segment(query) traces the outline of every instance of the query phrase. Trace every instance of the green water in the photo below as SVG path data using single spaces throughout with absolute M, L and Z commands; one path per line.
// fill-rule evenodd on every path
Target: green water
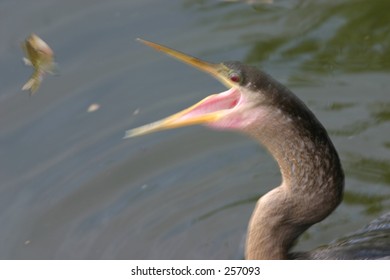
M 225 90 L 220 84 L 210 77 L 151 50 L 134 40 L 139 37 L 158 42 L 212 62 L 239 60 L 259 67 L 292 89 L 313 111 L 328 130 L 340 154 L 347 177 L 344 203 L 327 219 L 313 227 L 301 237 L 296 249 L 310 249 L 352 232 L 379 215 L 390 210 L 390 98 L 390 32 L 389 1 L 275 1 L 271 4 L 259 3 L 212 1 L 72 1 L 37 1 L 8 0 L 0 2 L 0 225 L 0 259 L 100 259 L 219 259 L 242 258 L 243 242 L 249 217 L 258 197 L 280 183 L 278 167 L 264 149 L 245 136 L 229 132 L 212 131 L 202 127 L 192 127 L 158 133 L 128 140 L 121 139 L 126 130 L 161 118 L 184 108 L 212 93 Z M 20 44 L 32 32 L 37 33 L 54 49 L 59 67 L 59 75 L 46 77 L 38 93 L 32 97 L 20 90 L 31 73 L 31 69 L 23 65 Z M 87 108 L 94 103 L 101 105 L 97 111 L 88 113 Z

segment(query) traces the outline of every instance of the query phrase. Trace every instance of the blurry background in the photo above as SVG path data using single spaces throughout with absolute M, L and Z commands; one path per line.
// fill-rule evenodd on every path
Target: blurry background
M 390 77 L 390 1 L 324 0 L 245 1 L 195 0 L 152 1 L 148 0 L 77 1 L 43 0 L 1 0 L 0 5 L 0 259 L 226 259 L 243 257 L 243 244 L 248 220 L 258 198 L 280 182 L 280 174 L 276 164 L 264 149 L 244 135 L 210 130 L 199 126 L 161 132 L 137 138 L 122 140 L 125 130 L 159 119 L 184 108 L 212 93 L 223 91 L 223 86 L 207 75 L 136 42 L 135 38 L 140 37 L 160 43 L 212 62 L 239 60 L 261 68 L 289 87 L 306 102 L 328 130 L 340 154 L 347 177 L 344 203 L 327 219 L 314 226 L 300 238 L 295 250 L 308 250 L 358 229 L 380 214 L 390 210 Z M 54 49 L 59 67 L 59 76 L 46 76 L 36 95 L 31 97 L 20 89 L 32 73 L 32 68 L 23 65 L 20 44 L 32 32 L 37 33 Z M 97 111 L 87 112 L 88 107 L 95 102 L 101 106 Z

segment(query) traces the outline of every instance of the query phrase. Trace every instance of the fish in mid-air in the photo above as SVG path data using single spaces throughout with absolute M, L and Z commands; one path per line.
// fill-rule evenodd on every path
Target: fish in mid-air
M 25 85 L 22 88 L 22 90 L 30 90 L 30 94 L 34 94 L 38 89 L 45 73 L 53 74 L 56 67 L 54 60 L 54 55 L 53 50 L 49 47 L 47 43 L 45 42 L 39 37 L 33 33 L 22 43 L 22 49 L 24 50 L 26 57 L 23 59 L 26 65 L 30 65 L 35 69 L 32 75 Z

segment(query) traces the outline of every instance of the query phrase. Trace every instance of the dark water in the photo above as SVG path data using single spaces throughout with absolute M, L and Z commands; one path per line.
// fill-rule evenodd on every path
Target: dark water
M 288 86 L 306 102 L 327 128 L 340 154 L 347 176 L 346 194 L 343 204 L 326 220 L 310 229 L 300 240 L 297 249 L 311 249 L 357 229 L 380 214 L 390 210 L 390 76 L 390 1 L 275 1 L 271 4 L 196 0 L 170 1 L 52 1 L 44 0 L 30 1 L 2 0 L 0 6 L 0 258 L 5 259 L 101 259 L 226 259 L 242 257 L 242 243 L 250 214 L 258 197 L 280 183 L 280 176 L 276 164 L 262 147 L 242 135 L 194 127 L 162 132 L 128 140 L 122 140 L 125 130 L 153 121 L 182 109 L 210 94 L 224 90 L 221 85 L 206 75 L 135 42 L 135 38 L 140 37 L 161 43 L 213 62 L 239 60 L 260 67 Z M 20 90 L 32 71 L 20 62 L 23 55 L 19 45 L 31 32 L 38 33 L 55 51 L 60 75 L 47 77 L 37 94 L 32 97 Z M 88 113 L 87 108 L 94 103 L 101 105 L 99 110 Z

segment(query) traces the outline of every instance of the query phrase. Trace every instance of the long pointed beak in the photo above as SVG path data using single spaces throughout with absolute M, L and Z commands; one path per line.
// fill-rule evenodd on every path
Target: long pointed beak
M 195 57 L 190 56 L 183 53 L 167 47 L 162 45 L 138 38 L 136 39 L 146 45 L 151 47 L 158 51 L 162 52 L 178 60 L 196 68 L 200 70 L 210 74 L 220 81 L 222 83 L 229 88 L 233 86 L 233 84 L 227 77 L 227 72 L 230 70 L 226 66 L 221 63 L 217 64 L 210 63 L 199 59 Z
M 163 119 L 137 128 L 126 131 L 125 138 L 128 138 L 143 135 L 158 131 L 193 125 L 200 124 L 211 123 L 217 121 L 228 113 L 230 109 L 234 108 L 238 103 L 240 99 L 240 94 L 238 90 L 234 88 L 218 94 L 210 95 L 194 105 L 175 114 Z
M 157 131 L 175 128 L 192 125 L 210 123 L 215 122 L 227 113 L 227 110 L 232 108 L 237 105 L 240 99 L 240 91 L 234 87 L 232 82 L 226 77 L 229 70 L 224 64 L 214 64 L 206 62 L 194 57 L 189 56 L 183 53 L 155 43 L 140 39 L 136 39 L 157 50 L 165 53 L 175 58 L 210 74 L 219 80 L 225 85 L 232 88 L 231 89 L 219 94 L 214 94 L 209 96 L 192 106 L 182 111 L 161 120 L 133 129 L 127 131 L 124 138 L 128 138 L 151 133 Z

